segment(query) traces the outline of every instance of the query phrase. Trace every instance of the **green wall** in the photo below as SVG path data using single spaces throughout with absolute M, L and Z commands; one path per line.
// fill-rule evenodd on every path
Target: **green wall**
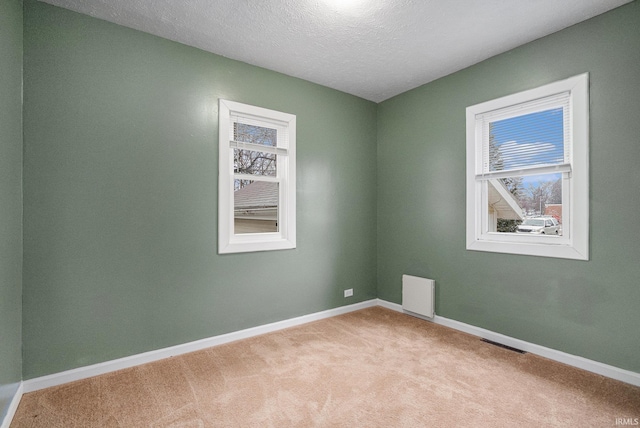
M 12 132 L 0 127 L 2 173 L 13 171 L 10 180 L 0 183 L 3 239 L 3 262 L 16 270 L 2 281 L 0 330 L 15 346 L 1 349 L 0 385 L 19 381 L 20 313 L 22 309 L 23 377 L 27 379 L 374 298 L 400 303 L 402 273 L 431 277 L 437 280 L 437 314 L 639 373 L 640 272 L 637 221 L 640 203 L 634 192 L 640 185 L 640 106 L 640 3 L 635 2 L 408 92 L 378 105 L 346 94 L 32 0 L 24 0 L 24 234 L 23 305 L 20 309 L 20 75 L 21 13 L 18 1 L 0 3 L 11 25 L 2 25 L 0 89 L 9 89 L 13 96 L 1 99 L 2 119 L 10 118 Z M 587 262 L 465 251 L 465 107 L 584 72 L 591 75 L 591 260 Z M 219 97 L 296 114 L 298 129 L 298 246 L 297 250 L 217 256 L 217 101 Z M 344 288 L 354 288 L 355 297 L 343 299 Z
M 640 373 L 640 278 L 638 217 L 640 202 L 637 192 L 640 183 L 640 2 L 633 3 L 518 48 L 381 103 L 378 112 L 378 297 L 393 302 L 401 302 L 401 275 L 405 273 L 433 278 L 437 283 L 436 311 L 439 315 L 562 351 Z M 465 251 L 465 107 L 578 74 L 590 72 L 590 243 L 591 257 L 589 262 Z
M 21 379 L 22 365 L 22 340 L 21 336 L 22 314 L 21 298 L 22 292 L 22 46 L 23 42 L 22 5 L 21 0 L 0 0 L 0 424 Z
M 376 104 L 346 94 L 32 0 L 26 0 L 24 20 L 24 335 L 24 378 L 27 379 L 375 298 L 376 294 L 376 170 Z M 218 256 L 217 251 L 217 105 L 218 97 L 297 114 L 297 250 Z M 354 298 L 343 298 L 345 288 L 354 288 Z

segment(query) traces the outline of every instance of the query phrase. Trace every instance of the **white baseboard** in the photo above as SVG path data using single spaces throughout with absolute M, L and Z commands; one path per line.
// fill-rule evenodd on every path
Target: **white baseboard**
M 0 428 L 9 428 L 22 397 L 24 390 L 24 383 L 20 381 L 18 388 L 13 397 L 9 406 L 6 414 L 0 425 Z
M 23 381 L 18 395 L 91 377 L 203 349 L 292 327 L 374 306 L 381 306 L 399 312 L 404 312 L 401 305 L 378 299 L 373 299 L 367 301 L 268 324 L 183 344 L 126 357 Z M 640 374 L 531 343 L 488 330 L 436 315 L 433 319 L 425 318 L 423 319 L 480 337 L 484 338 L 556 361 L 634 385 L 640 386 Z M 17 408 L 18 398 L 15 407 Z
M 377 306 L 378 303 L 376 299 L 366 301 L 302 316 L 217 336 L 157 350 L 147 352 L 126 357 L 36 378 L 23 381 L 24 393 L 26 393 L 83 379 L 175 356 L 200 350 L 211 347 L 280 330 L 339 315 L 370 307 Z
M 418 317 L 457 330 L 537 355 L 562 363 L 637 386 L 640 386 L 640 373 L 629 371 L 588 359 L 528 342 L 478 327 L 454 320 L 435 315 L 433 319 Z M 405 313 L 401 305 L 378 299 L 378 305 L 386 308 Z M 405 312 L 411 315 L 417 316 L 411 313 Z

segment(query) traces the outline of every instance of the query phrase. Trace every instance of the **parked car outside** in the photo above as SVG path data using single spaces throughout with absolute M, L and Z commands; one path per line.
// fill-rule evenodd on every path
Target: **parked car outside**
M 518 226 L 516 232 L 521 233 L 537 234 L 560 235 L 561 233 L 561 226 L 555 218 L 551 216 L 541 216 L 539 217 L 533 217 L 525 218 L 523 222 Z

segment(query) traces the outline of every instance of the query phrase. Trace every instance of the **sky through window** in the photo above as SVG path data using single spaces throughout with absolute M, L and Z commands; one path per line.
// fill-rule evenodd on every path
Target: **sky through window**
M 491 132 L 494 143 L 501 157 L 501 169 L 511 169 L 552 164 L 560 164 L 564 162 L 564 124 L 563 107 L 556 108 L 491 122 Z M 558 173 L 552 176 L 548 174 L 540 176 L 523 176 L 523 186 L 531 184 L 538 186 L 542 181 L 556 180 L 561 177 Z

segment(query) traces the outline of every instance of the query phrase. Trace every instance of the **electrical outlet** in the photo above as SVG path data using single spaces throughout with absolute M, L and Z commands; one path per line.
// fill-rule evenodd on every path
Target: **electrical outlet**
M 344 298 L 353 296 L 353 289 L 348 289 L 344 290 Z

